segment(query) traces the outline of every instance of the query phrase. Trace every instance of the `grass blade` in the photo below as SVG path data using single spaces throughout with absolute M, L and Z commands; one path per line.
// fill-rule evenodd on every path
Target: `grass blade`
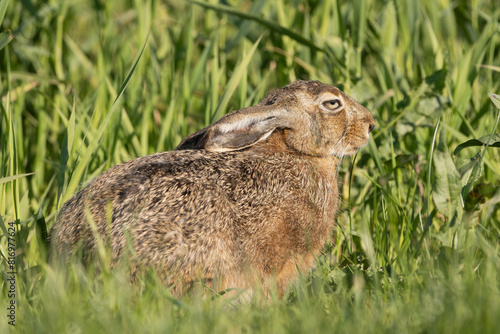
M 27 177 L 27 176 L 35 174 L 34 172 L 32 173 L 27 173 L 10 176 L 6 177 L 0 178 L 0 184 L 8 183 L 23 177 Z
M 314 43 L 291 30 L 274 23 L 270 21 L 251 14 L 246 13 L 236 10 L 231 7 L 222 5 L 214 5 L 209 3 L 205 3 L 196 1 L 190 1 L 190 2 L 199 6 L 219 12 L 223 12 L 228 14 L 237 16 L 241 18 L 254 21 L 262 25 L 279 34 L 285 35 L 295 40 L 301 44 L 307 46 L 315 51 L 323 51 L 323 49 L 316 45 Z
M 10 0 L 0 0 L 0 27 L 2 23 Z M 0 48 L 1 50 L 1 46 Z
M 14 36 L 10 30 L 8 30 L 1 33 L 0 34 L 0 50 L 2 49 L 10 43 L 14 38 Z
M 111 119 L 119 108 L 117 102 L 122 96 L 132 76 L 143 53 L 149 37 L 149 33 L 145 40 L 139 53 L 136 57 L 133 64 L 120 88 L 118 94 L 113 103 L 113 107 L 101 124 L 92 139 L 90 144 L 79 161 L 77 166 L 74 169 L 71 179 L 68 184 L 63 200 L 64 203 L 73 195 L 89 162 L 92 155 L 98 147 L 99 142 Z
M 143 53 L 148 41 L 151 31 L 152 30 L 150 30 L 140 50 L 133 63 L 133 65 L 129 71 L 127 75 L 118 92 L 118 94 L 113 103 L 114 106 L 119 99 L 120 99 L 128 84 L 131 78 L 135 71 L 140 59 L 141 59 Z
M 236 89 L 250 62 L 260 42 L 262 37 L 260 37 L 254 44 L 247 54 L 244 57 L 241 61 L 239 65 L 237 65 L 231 78 L 226 86 L 222 96 L 216 110 L 211 117 L 211 123 L 221 117 L 227 106 L 231 97 Z

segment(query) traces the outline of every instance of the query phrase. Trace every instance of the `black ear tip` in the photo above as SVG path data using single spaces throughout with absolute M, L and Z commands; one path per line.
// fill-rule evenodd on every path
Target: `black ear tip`
M 204 148 L 207 141 L 206 133 L 206 129 L 204 129 L 199 131 L 194 134 L 187 137 L 183 139 L 179 145 L 174 149 L 176 150 L 199 149 L 200 149 Z

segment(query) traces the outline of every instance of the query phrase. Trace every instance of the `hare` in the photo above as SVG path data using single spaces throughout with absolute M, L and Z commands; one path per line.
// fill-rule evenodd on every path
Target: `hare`
M 131 250 L 132 276 L 145 268 L 153 269 L 175 295 L 180 295 L 191 289 L 196 282 L 207 284 L 217 291 L 233 288 L 249 289 L 250 294 L 255 283 L 265 287 L 272 280 L 282 294 L 300 272 L 306 272 L 313 266 L 314 258 L 320 253 L 334 226 L 338 204 L 337 165 L 343 156 L 351 155 L 367 144 L 375 123 L 369 111 L 337 88 L 317 81 L 298 81 L 270 93 L 257 105 L 232 112 L 209 126 L 185 138 L 174 151 L 159 153 L 135 159 L 110 168 L 85 187 L 64 205 L 51 231 L 51 258 L 66 257 L 81 249 L 89 260 L 97 251 L 99 242 L 108 240 L 112 265 L 116 265 L 127 251 Z

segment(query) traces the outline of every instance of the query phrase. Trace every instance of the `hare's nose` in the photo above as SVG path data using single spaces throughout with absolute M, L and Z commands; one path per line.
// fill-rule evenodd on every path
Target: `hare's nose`
M 368 133 L 369 133 L 375 128 L 375 124 L 369 124 Z

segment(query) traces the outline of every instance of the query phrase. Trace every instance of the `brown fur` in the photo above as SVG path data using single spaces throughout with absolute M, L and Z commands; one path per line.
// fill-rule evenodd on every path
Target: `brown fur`
M 173 292 L 181 295 L 197 281 L 209 282 L 218 291 L 230 288 L 251 288 L 257 281 L 264 284 L 274 277 L 280 290 L 284 290 L 300 271 L 307 272 L 313 264 L 315 255 L 319 254 L 334 226 L 338 197 L 336 166 L 342 156 L 353 154 L 368 141 L 368 134 L 374 127 L 373 118 L 367 110 L 336 88 L 317 82 L 299 81 L 274 91 L 256 106 L 236 111 L 223 117 L 217 122 L 185 138 L 175 151 L 159 153 L 129 161 L 111 168 L 98 177 L 64 205 L 51 232 L 51 257 L 73 254 L 79 244 L 90 259 L 97 250 L 97 239 L 92 231 L 93 223 L 102 240 L 109 240 L 112 264 L 118 263 L 126 249 L 128 234 L 135 254 L 132 263 L 132 273 L 144 268 L 153 268 L 166 285 L 175 285 Z M 324 101 L 340 101 L 340 107 L 333 111 L 325 107 Z

